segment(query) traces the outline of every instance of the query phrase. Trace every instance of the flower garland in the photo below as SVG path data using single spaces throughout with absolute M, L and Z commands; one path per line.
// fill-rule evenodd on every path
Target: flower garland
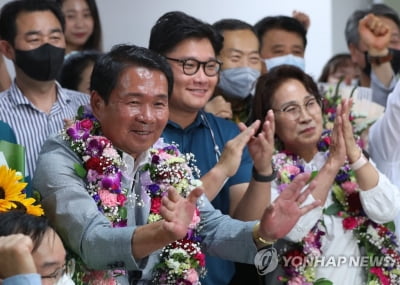
M 24 192 L 24 188 L 26 187 L 27 183 L 21 181 L 23 177 L 20 173 L 7 167 L 6 165 L 0 165 L 0 212 L 8 212 L 14 210 L 23 210 L 28 214 L 36 216 L 41 216 L 45 214 L 40 204 L 37 204 L 35 198 L 27 198 Z
M 387 261 L 389 257 L 390 262 L 384 262 L 378 267 L 368 259 L 367 272 L 367 285 L 379 285 L 400 284 L 400 256 L 398 250 L 398 242 L 395 236 L 393 222 L 385 224 L 378 224 L 369 219 L 363 211 L 359 196 L 360 190 L 356 181 L 354 173 L 347 162 L 339 170 L 332 187 L 332 194 L 334 203 L 324 210 L 324 214 L 337 216 L 343 218 L 342 225 L 345 230 L 351 230 L 358 241 L 360 247 L 365 250 L 366 256 Z M 316 280 L 313 261 L 322 254 L 321 245 L 321 237 L 326 234 L 322 221 L 318 221 L 311 231 L 298 243 L 294 243 L 292 248 L 283 254 L 283 260 L 294 260 L 295 256 L 300 262 L 288 263 L 281 260 L 286 276 L 279 279 L 294 284 L 333 284 L 328 280 L 323 278 Z M 283 191 L 290 182 L 300 173 L 305 172 L 303 160 L 299 156 L 283 151 L 274 155 L 273 161 L 278 170 L 277 183 L 279 192 Z M 325 131 L 318 143 L 318 150 L 329 156 L 330 131 Z M 318 172 L 312 172 L 311 177 L 315 177 Z
M 101 135 L 101 129 L 99 123 L 92 114 L 90 108 L 86 106 L 79 109 L 77 119 L 73 124 L 64 130 L 64 139 L 69 141 L 71 148 L 83 161 L 83 165 L 79 164 L 74 165 L 74 169 L 79 176 L 87 180 L 87 191 L 96 203 L 99 211 L 108 218 L 113 227 L 127 227 L 127 210 L 125 206 L 127 199 L 128 189 L 122 187 L 122 172 L 125 167 L 121 156 L 108 139 Z M 163 219 L 159 213 L 162 197 L 170 184 L 184 197 L 199 183 L 192 177 L 192 169 L 187 163 L 189 156 L 181 155 L 174 145 L 167 145 L 159 140 L 150 151 L 151 159 L 142 169 L 140 179 L 142 187 L 150 198 L 151 208 L 148 224 Z M 184 239 L 175 242 L 163 248 L 161 252 L 161 259 L 154 269 L 154 284 L 198 284 L 199 276 L 205 272 L 204 255 L 200 249 L 200 238 L 197 233 L 200 217 L 197 209 L 187 235 Z M 127 273 L 122 270 L 115 270 L 95 271 L 87 269 L 80 258 L 75 255 L 77 262 L 74 278 L 75 284 L 117 284 L 116 277 Z
M 152 223 L 161 220 L 160 209 L 162 197 L 167 194 L 168 187 L 172 185 L 181 196 L 186 197 L 194 187 L 199 186 L 199 180 L 193 179 L 193 171 L 198 172 L 197 168 L 193 166 L 190 167 L 187 162 L 193 161 L 193 155 L 189 154 L 185 156 L 180 153 L 176 146 L 165 144 L 160 139 L 150 151 L 151 158 L 149 163 L 144 166 L 140 179 L 142 187 L 151 198 L 151 208 L 148 223 Z M 199 284 L 199 278 L 205 274 L 205 256 L 201 251 L 201 238 L 198 234 L 200 219 L 200 213 L 198 207 L 195 212 L 187 234 L 183 239 L 174 242 L 164 248 L 160 255 L 161 259 L 154 269 L 154 273 L 155 277 L 152 283 L 159 284 Z

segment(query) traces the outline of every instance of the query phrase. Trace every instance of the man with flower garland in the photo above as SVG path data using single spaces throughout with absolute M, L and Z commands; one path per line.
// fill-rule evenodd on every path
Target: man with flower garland
M 171 70 L 164 58 L 144 48 L 120 44 L 99 59 L 94 68 L 91 80 L 91 111 L 87 108 L 78 115 L 82 120 L 77 121 L 62 134 L 50 138 L 42 148 L 33 184 L 42 194 L 42 204 L 50 220 L 68 248 L 78 255 L 77 264 L 91 269 L 105 270 L 109 272 L 81 272 L 79 266 L 77 270 L 97 285 L 100 279 L 117 279 L 122 284 L 133 284 L 147 284 L 152 280 L 158 284 L 175 284 L 181 282 L 188 284 L 198 284 L 199 273 L 204 265 L 201 250 L 220 257 L 236 261 L 252 263 L 258 247 L 262 247 L 266 241 L 272 241 L 285 235 L 302 215 L 316 207 L 318 202 L 299 208 L 314 186 L 303 192 L 301 190 L 309 176 L 302 175 L 271 205 L 267 207 L 259 223 L 237 221 L 215 210 L 204 195 L 201 187 L 197 187 L 176 147 L 164 144 L 159 138 L 168 120 L 168 98 L 172 93 L 173 79 Z M 239 140 L 253 135 L 256 128 L 248 128 L 241 133 Z M 181 257 L 179 262 L 164 258 L 173 252 Z M 168 162 L 167 168 L 157 167 L 161 161 Z M 188 259 L 195 262 L 187 267 L 181 267 Z M 181 246 L 187 242 L 192 241 L 192 247 Z M 196 246 L 201 240 L 201 249 Z

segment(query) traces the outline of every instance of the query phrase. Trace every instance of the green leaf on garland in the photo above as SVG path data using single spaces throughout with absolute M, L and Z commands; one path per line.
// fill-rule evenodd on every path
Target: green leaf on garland
M 336 203 L 333 204 L 329 206 L 330 207 L 324 209 L 324 214 L 329 215 L 337 215 L 337 213 L 343 210 L 342 206 L 340 204 Z
M 317 285 L 333 285 L 333 283 L 327 279 L 323 278 L 320 278 L 318 279 L 312 284 Z
M 119 210 L 119 215 L 122 219 L 126 219 L 127 217 L 127 209 L 125 207 L 121 207 Z
M 87 173 L 86 169 L 80 164 L 79 163 L 75 163 L 74 166 L 75 171 L 79 177 L 84 178 L 86 177 Z
M 383 225 L 386 226 L 390 231 L 395 232 L 395 225 L 393 221 L 386 223 Z

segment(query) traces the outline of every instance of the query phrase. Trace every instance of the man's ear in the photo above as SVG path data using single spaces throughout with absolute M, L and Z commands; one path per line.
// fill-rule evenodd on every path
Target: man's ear
M 91 91 L 90 98 L 90 102 L 93 113 L 94 114 L 96 118 L 100 119 L 101 117 L 106 104 L 105 103 L 104 99 L 99 95 L 97 91 Z
M 10 44 L 8 41 L 4 40 L 0 40 L 0 52 L 8 58 L 8 59 L 13 60 L 15 59 L 15 54 L 14 49 Z

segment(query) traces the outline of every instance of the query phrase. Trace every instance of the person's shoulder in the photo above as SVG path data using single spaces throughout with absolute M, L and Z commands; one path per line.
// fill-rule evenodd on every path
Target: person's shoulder
M 65 136 L 61 133 L 55 133 L 57 134 L 53 134 L 49 135 L 49 136 L 44 143 L 41 149 L 41 154 L 44 153 L 51 152 L 54 150 L 59 150 L 62 148 L 61 147 L 65 149 L 69 149 L 68 142 L 62 137 Z

